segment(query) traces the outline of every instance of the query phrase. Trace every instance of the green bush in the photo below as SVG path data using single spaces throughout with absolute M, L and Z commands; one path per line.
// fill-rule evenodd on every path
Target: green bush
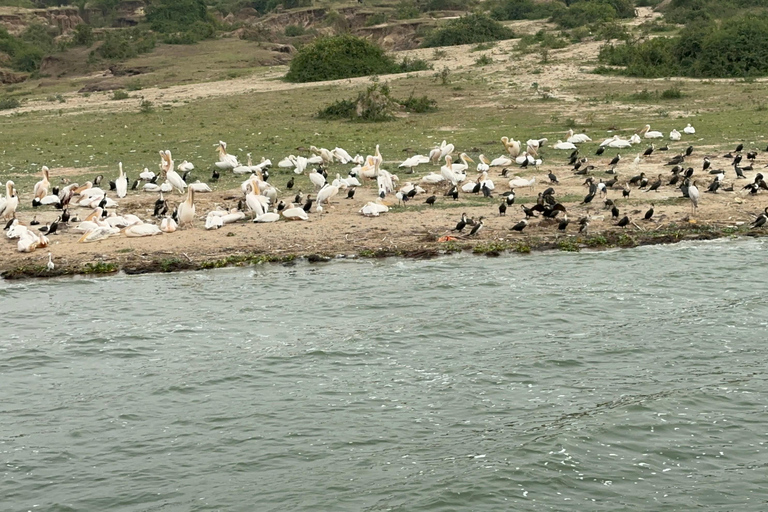
M 146 53 L 154 49 L 156 43 L 154 35 L 136 28 L 108 32 L 105 36 L 103 44 L 98 48 L 98 52 L 101 57 L 112 60 L 121 60 L 131 58 L 141 54 Z
M 448 10 L 453 11 L 467 11 L 472 9 L 476 2 L 473 0 L 428 0 L 421 8 L 425 11 L 444 11 Z
M 567 29 L 583 26 L 591 23 L 607 21 L 615 19 L 618 16 L 616 10 L 611 4 L 591 1 L 583 1 L 571 5 L 568 9 L 559 11 L 553 15 L 552 20 L 560 26 Z
M 554 1 L 541 3 L 530 0 L 501 0 L 491 7 L 490 12 L 491 17 L 499 21 L 510 20 L 539 19 L 550 18 L 557 12 L 566 9 L 565 5 L 558 1 Z
M 374 14 L 366 19 L 364 26 L 368 27 L 388 22 L 388 17 L 386 13 L 380 12 Z
M 11 66 L 14 70 L 28 72 L 36 72 L 39 68 L 41 62 L 45 54 L 44 50 L 23 39 L 10 35 L 4 27 L 0 26 L 0 52 L 6 53 L 11 59 Z M 35 39 L 38 29 L 36 27 L 32 32 L 26 31 L 22 35 L 26 34 L 28 39 Z
M 72 41 L 75 45 L 79 46 L 83 46 L 90 47 L 95 41 L 95 37 L 91 26 L 85 23 L 81 23 L 75 27 Z
M 0 110 L 7 110 L 17 108 L 21 105 L 19 101 L 15 98 L 0 98 Z
M 297 25 L 287 25 L 284 30 L 284 35 L 287 37 L 295 37 L 304 35 L 305 31 L 304 27 Z
M 146 10 L 146 19 L 152 30 L 162 33 L 185 32 L 196 22 L 204 22 L 208 21 L 207 7 L 204 0 L 152 0 L 149 4 Z
M 396 18 L 401 20 L 406 19 L 411 19 L 420 17 L 421 12 L 413 3 L 405 0 L 401 0 L 396 7 L 395 14 Z
M 114 100 L 122 100 L 127 99 L 131 96 L 125 91 L 121 90 L 115 90 L 111 99 Z
M 437 102 L 425 96 L 415 97 L 412 92 L 406 100 L 397 100 L 392 97 L 388 85 L 384 84 L 374 83 L 364 91 L 360 92 L 355 100 L 339 100 L 319 111 L 316 115 L 319 119 L 334 120 L 348 120 L 362 122 L 375 122 L 388 121 L 394 118 L 394 112 L 401 108 L 409 112 L 422 113 L 433 111 L 437 109 Z
M 757 15 L 752 13 L 723 21 L 719 24 L 704 20 L 693 22 L 676 37 L 658 37 L 640 43 L 632 42 L 616 46 L 606 45 L 600 51 L 599 58 L 601 62 L 611 65 L 625 67 L 624 73 L 631 76 L 646 77 L 661 77 L 678 75 L 696 77 L 719 78 L 738 78 L 768 75 L 768 14 Z
M 286 80 L 293 82 L 308 82 L 339 79 L 352 77 L 403 72 L 424 69 L 428 69 L 428 64 L 422 60 L 404 60 L 402 64 L 396 63 L 393 58 L 387 55 L 381 47 L 365 39 L 348 34 L 336 36 L 321 38 L 303 47 L 291 62 L 289 72 L 285 75 Z
M 457 19 L 451 20 L 444 26 L 432 32 L 424 41 L 421 46 L 428 47 L 446 46 L 477 43 L 508 39 L 515 37 L 511 30 L 484 14 L 471 14 Z

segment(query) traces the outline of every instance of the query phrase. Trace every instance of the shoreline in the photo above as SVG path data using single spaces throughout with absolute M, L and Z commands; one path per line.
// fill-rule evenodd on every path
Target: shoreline
M 339 250 L 339 246 L 326 250 L 299 250 L 292 252 L 280 249 L 271 251 L 250 250 L 246 247 L 230 247 L 219 251 L 189 250 L 179 253 L 160 251 L 135 254 L 131 252 L 114 252 L 92 259 L 71 258 L 58 263 L 52 272 L 46 268 L 47 253 L 42 250 L 37 254 L 45 254 L 45 261 L 31 263 L 7 262 L 0 263 L 0 277 L 7 281 L 68 276 L 114 275 L 122 272 L 128 275 L 251 266 L 268 263 L 291 264 L 299 260 L 309 263 L 323 263 L 341 259 L 376 259 L 394 257 L 417 259 L 431 259 L 457 253 L 467 253 L 480 256 L 495 257 L 510 253 L 527 254 L 554 251 L 572 252 L 608 250 L 618 248 L 625 249 L 648 245 L 671 244 L 687 241 L 699 241 L 742 237 L 761 238 L 768 233 L 751 229 L 747 225 L 718 227 L 712 224 L 670 224 L 653 230 L 639 231 L 602 230 L 585 235 L 574 234 L 559 236 L 545 235 L 525 235 L 504 239 L 460 238 L 445 242 L 424 240 L 412 242 L 406 241 L 387 245 L 371 244 L 352 251 Z

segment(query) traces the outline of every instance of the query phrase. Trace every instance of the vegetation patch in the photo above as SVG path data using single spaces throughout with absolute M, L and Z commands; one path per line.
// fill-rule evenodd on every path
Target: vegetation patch
M 691 23 L 676 37 L 659 37 L 641 42 L 633 41 L 618 45 L 606 45 L 600 50 L 599 59 L 602 63 L 613 66 L 621 66 L 625 75 L 650 78 L 672 76 L 723 78 L 753 77 L 768 74 L 768 14 L 749 14 L 719 22 L 703 20 Z
M 399 100 L 392 97 L 388 84 L 373 83 L 364 91 L 360 92 L 355 100 L 339 100 L 320 110 L 316 115 L 319 119 L 334 120 L 347 120 L 367 122 L 378 122 L 392 120 L 395 112 L 402 109 L 409 112 L 422 113 L 433 111 L 437 109 L 437 101 L 426 96 L 417 97 L 412 94 L 406 99 Z
M 397 64 L 393 58 L 387 55 L 381 47 L 365 39 L 348 34 L 336 36 L 321 38 L 303 47 L 291 62 L 289 72 L 285 75 L 286 80 L 293 82 L 309 82 L 347 78 L 372 75 L 397 73 L 429 69 L 429 64 L 424 60 L 409 59 Z
M 450 21 L 441 28 L 437 29 L 427 36 L 421 46 L 426 48 L 433 47 L 480 43 L 514 38 L 514 34 L 511 30 L 485 14 L 472 14 Z
M 83 265 L 82 269 L 82 273 L 87 274 L 104 274 L 117 272 L 119 269 L 117 263 L 105 262 L 90 262 Z
M 502 0 L 494 3 L 490 10 L 491 17 L 500 21 L 510 20 L 541 19 L 553 17 L 557 12 L 567 9 L 563 3 L 557 1 L 545 2 L 535 2 L 532 0 Z

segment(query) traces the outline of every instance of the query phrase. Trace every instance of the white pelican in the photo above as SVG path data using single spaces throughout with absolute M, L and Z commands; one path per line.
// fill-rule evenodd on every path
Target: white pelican
M 552 145 L 554 149 L 563 150 L 575 150 L 576 148 L 575 144 L 571 142 L 563 142 L 559 139 L 556 144 Z
M 302 174 L 306 168 L 308 164 L 309 163 L 307 158 L 301 156 L 297 156 L 295 160 L 295 165 L 294 172 L 297 174 Z
M 253 222 L 258 223 L 264 223 L 275 222 L 281 218 L 279 214 L 272 212 L 268 212 L 256 217 Z
M 378 202 L 369 202 L 362 207 L 359 211 L 362 215 L 372 217 L 378 216 L 382 213 L 387 212 L 389 208 L 385 205 Z
M 183 160 L 181 164 L 178 165 L 178 170 L 182 172 L 185 172 L 194 170 L 194 165 L 191 163 L 185 160 Z
M 638 144 L 642 142 L 642 140 L 638 134 L 633 134 L 630 138 L 629 140 L 630 144 Z
M 613 139 L 608 145 L 609 147 L 616 148 L 627 148 L 632 146 L 631 142 L 627 140 L 623 139 L 621 139 L 618 135 L 614 135 Z
M 55 195 L 47 195 L 40 200 L 40 204 L 43 205 L 54 205 L 60 202 L 59 196 Z
M 681 133 L 675 129 L 672 129 L 669 135 L 669 139 L 673 141 L 677 141 L 681 140 Z
M 169 184 L 180 193 L 183 193 L 187 185 L 178 173 L 174 169 L 174 162 L 171 157 L 170 150 L 165 151 L 167 158 L 168 167 L 166 171 L 166 179 Z
M 178 223 L 181 228 L 191 224 L 194 220 L 195 213 L 194 196 L 194 189 L 189 189 L 185 200 L 178 205 L 177 212 Z
M 569 129 L 566 133 L 567 133 L 567 142 L 576 144 L 577 143 L 590 142 L 593 140 L 585 134 L 581 133 L 576 135 L 573 130 Z
M 654 131 L 650 130 L 650 125 L 646 125 L 639 133 L 641 135 L 645 138 L 649 139 L 654 138 L 663 138 L 663 136 L 662 132 L 658 131 Z
M 113 228 L 108 226 L 99 226 L 94 229 L 87 232 L 77 241 L 83 243 L 87 243 L 102 240 L 119 233 L 121 231 L 117 228 Z
M 151 224 L 137 224 L 124 228 L 123 233 L 128 237 L 142 237 L 158 235 L 162 234 L 163 232 L 157 225 Z
M 480 154 L 478 158 L 479 158 L 479 161 L 477 165 L 477 171 L 480 172 L 485 172 L 489 170 L 490 168 L 490 164 L 491 162 L 482 154 Z
M 331 198 L 338 194 L 339 189 L 337 186 L 326 184 L 318 193 L 316 198 L 316 202 L 318 206 L 325 202 L 329 202 Z
M 455 163 L 451 164 L 451 167 L 454 173 L 458 173 L 465 174 L 469 166 L 469 162 L 475 163 L 467 154 L 463 152 L 458 156 L 462 163 L 461 164 Z
M 246 214 L 244 212 L 234 209 L 228 213 L 222 216 L 221 215 L 222 224 L 225 225 L 233 223 L 246 218 Z
M 529 187 L 533 189 L 536 181 L 535 177 L 529 180 L 516 176 L 511 180 L 509 182 L 509 188 L 512 190 L 519 187 Z
M 445 158 L 444 157 L 453 153 L 455 148 L 453 144 L 447 144 L 445 140 L 443 140 L 440 147 L 441 150 L 439 159 Z M 378 144 L 377 146 L 377 154 L 378 152 Z
M 17 239 L 29 229 L 25 226 L 20 224 L 18 219 L 14 219 L 6 232 L 6 237 L 9 239 Z
M 320 189 L 324 186 L 326 182 L 326 178 L 320 173 L 316 169 L 312 169 L 308 174 L 311 182 L 312 182 L 316 189 Z
M 512 160 L 511 159 L 504 156 L 501 156 L 491 161 L 489 165 L 492 167 L 503 167 L 508 166 L 512 164 Z
M 26 230 L 21 234 L 17 243 L 17 248 L 18 252 L 27 252 L 25 253 L 33 252 L 36 248 L 48 246 L 49 242 L 45 236 L 36 234 L 32 231 Z
M 119 177 L 115 180 L 116 192 L 118 198 L 124 198 L 127 194 L 127 188 L 128 184 L 127 182 L 127 178 L 123 170 L 122 162 L 119 162 Z
M 339 147 L 335 147 L 332 151 L 333 157 L 341 163 L 345 164 L 349 163 L 353 161 L 353 159 L 345 149 Z
M 689 123 L 688 123 L 686 127 L 683 130 L 684 133 L 689 134 L 695 134 L 696 131 L 694 127 Z
M 429 163 L 430 160 L 428 156 L 420 155 L 417 154 L 408 158 L 401 163 L 398 167 L 401 168 L 406 168 L 410 170 L 407 172 L 413 172 L 413 168 L 423 163 Z
M 154 172 L 150 171 L 145 167 L 143 171 L 139 174 L 139 177 L 143 180 L 148 181 L 152 180 L 155 176 Z
M 246 204 L 252 213 L 253 216 L 257 216 L 265 213 L 268 209 L 269 201 L 265 196 L 261 196 L 259 185 L 256 178 L 251 178 L 250 189 L 245 198 Z
M 323 164 L 325 163 L 323 159 L 320 155 L 315 155 L 311 156 L 306 159 L 308 164 Z
M 161 230 L 166 233 L 170 233 L 175 232 L 177 228 L 177 223 L 169 216 L 167 216 L 162 219 L 160 227 Z
M 291 168 L 295 167 L 296 163 L 296 157 L 293 155 L 289 155 L 289 156 L 284 158 L 278 162 L 278 167 L 283 168 Z
M 10 180 L 6 182 L 6 198 L 0 198 L 0 219 L 7 219 L 15 216 L 15 214 L 19 201 L 15 191 L 15 186 L 14 182 Z
M 38 206 L 42 203 L 42 199 L 48 195 L 48 190 L 50 185 L 49 176 L 49 168 L 43 165 L 41 170 L 43 175 L 42 179 L 35 184 L 33 191 L 33 197 L 32 206 L 34 207 Z
M 618 134 L 613 136 L 606 139 L 600 143 L 600 147 L 604 147 L 609 145 L 612 142 L 619 138 Z
M 517 157 L 520 153 L 521 149 L 521 145 L 520 141 L 517 141 L 513 139 L 509 139 L 509 138 L 505 136 L 500 139 L 505 148 L 511 157 L 513 158 Z
M 332 163 L 334 158 L 332 152 L 325 148 L 318 148 L 312 144 L 310 147 L 310 151 L 321 157 L 322 161 L 326 165 Z
M 216 215 L 212 212 L 208 212 L 210 213 L 206 216 L 206 220 L 204 226 L 205 230 L 220 229 L 223 225 L 223 221 L 222 216 Z
M 530 146 L 537 149 L 544 146 L 544 144 L 549 140 L 546 138 L 543 138 L 539 139 L 529 139 L 527 142 L 527 146 Z
M 157 191 L 161 192 L 168 193 L 172 192 L 173 188 L 173 186 L 166 180 L 160 185 L 158 189 L 152 190 L 148 190 L 150 191 L 157 192 Z
M 420 179 L 420 183 L 425 184 L 434 184 L 439 183 L 446 180 L 443 176 L 433 172 L 431 172 Z
M 194 191 L 199 193 L 212 192 L 212 190 L 209 185 L 208 185 L 197 180 L 196 182 L 189 185 L 189 188 L 194 190 Z
M 308 216 L 302 207 L 293 207 L 282 210 L 281 214 L 288 220 L 308 220 Z
M 452 165 L 452 159 L 450 155 L 446 155 L 445 160 L 445 164 L 441 168 L 441 175 L 445 180 L 449 182 L 453 185 L 457 185 L 458 181 L 456 174 L 453 170 Z
M 216 167 L 223 170 L 227 170 L 236 168 L 239 164 L 237 159 L 234 155 L 228 154 L 226 150 L 227 144 L 223 141 L 219 141 L 219 143 L 217 146 L 217 150 L 219 153 L 219 161 L 215 163 Z

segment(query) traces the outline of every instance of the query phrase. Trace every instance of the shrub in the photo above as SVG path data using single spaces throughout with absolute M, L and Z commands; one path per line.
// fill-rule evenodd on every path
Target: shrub
M 303 47 L 291 62 L 289 71 L 285 77 L 290 82 L 308 82 L 337 79 L 379 74 L 387 74 L 420 69 L 428 69 L 428 64 L 421 60 L 408 60 L 399 65 L 377 45 L 365 39 L 348 34 L 322 38 Z
M 287 25 L 284 30 L 284 35 L 287 37 L 293 37 L 302 36 L 305 32 L 304 27 L 297 25 Z
M 388 22 L 388 17 L 386 13 L 380 12 L 374 14 L 366 19 L 364 25 L 367 27 L 377 25 Z
M 566 9 L 565 5 L 558 1 L 539 3 L 529 0 L 508 0 L 498 2 L 491 8 L 490 13 L 491 17 L 499 21 L 510 20 L 539 19 L 550 18 L 557 12 Z
M 387 121 L 393 119 L 395 110 L 402 108 L 408 112 L 421 113 L 437 110 L 437 102 L 425 96 L 415 97 L 412 92 L 406 100 L 398 100 L 391 97 L 390 90 L 386 84 L 373 83 L 364 91 L 360 92 L 355 100 L 339 100 L 319 111 L 316 115 L 319 119 L 338 120 L 347 120 L 369 122 Z
M 7 110 L 17 108 L 21 105 L 18 99 L 8 97 L 0 99 L 0 110 Z
M 475 65 L 478 66 L 485 66 L 493 63 L 493 59 L 486 54 L 483 54 L 475 60 Z
M 515 36 L 511 30 L 484 14 L 472 14 L 449 21 L 446 25 L 432 32 L 423 42 L 421 47 L 431 47 L 467 44 L 509 39 Z
M 95 39 L 92 28 L 89 24 L 81 23 L 75 27 L 72 41 L 74 45 L 90 47 L 94 43 Z
M 397 4 L 395 14 L 396 18 L 401 20 L 404 19 L 409 19 L 418 18 L 421 14 L 418 8 L 411 2 L 403 0 Z
M 204 22 L 208 21 L 207 7 L 204 0 L 152 0 L 149 4 L 146 10 L 146 19 L 152 30 L 163 33 L 182 32 L 186 32 L 188 28 L 197 22 Z
M 613 20 L 618 16 L 615 8 L 609 4 L 590 1 L 584 1 L 573 4 L 567 10 L 563 10 L 556 12 L 551 19 L 560 26 L 564 28 L 576 28 L 590 23 Z
M 121 60 L 134 57 L 140 54 L 149 52 L 153 49 L 156 43 L 154 36 L 148 32 L 137 29 L 123 30 L 108 32 L 103 43 L 98 49 L 98 53 L 104 58 L 112 60 Z
M 121 90 L 115 90 L 113 93 L 111 100 L 123 100 L 129 98 L 129 94 L 125 91 Z

